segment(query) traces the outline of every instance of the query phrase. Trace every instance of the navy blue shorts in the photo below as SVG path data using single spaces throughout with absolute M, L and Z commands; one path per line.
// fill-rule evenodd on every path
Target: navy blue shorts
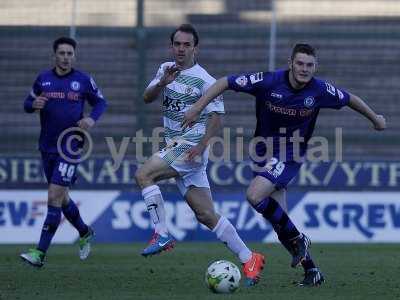
M 271 181 L 275 186 L 277 190 L 281 189 L 286 187 L 289 183 L 298 173 L 302 163 L 291 161 L 282 162 L 277 159 L 273 157 L 273 158 L 261 162 L 257 162 L 253 161 L 253 176 L 261 176 Z
M 68 187 L 72 186 L 75 182 L 77 178 L 76 174 L 76 170 L 79 163 L 74 163 L 68 162 L 61 157 L 58 153 L 53 153 L 41 152 L 43 169 L 48 182 L 59 185 Z

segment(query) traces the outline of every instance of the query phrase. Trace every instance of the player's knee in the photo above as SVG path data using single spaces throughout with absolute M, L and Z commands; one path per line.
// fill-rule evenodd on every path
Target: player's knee
M 62 205 L 63 207 L 68 205 L 68 204 L 70 200 L 69 196 L 68 195 L 67 193 L 63 198 L 62 203 Z
M 150 177 L 147 171 L 143 168 L 139 168 L 135 173 L 135 179 L 137 184 L 142 188 L 148 185 L 149 181 L 151 181 Z
M 48 192 L 48 204 L 52 206 L 61 206 L 61 205 L 65 200 L 65 191 L 61 189 L 54 189 L 50 188 Z
M 260 200 L 249 188 L 246 193 L 246 197 L 248 202 L 253 206 L 259 202 Z

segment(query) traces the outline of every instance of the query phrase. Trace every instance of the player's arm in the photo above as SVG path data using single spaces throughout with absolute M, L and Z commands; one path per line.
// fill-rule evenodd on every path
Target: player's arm
M 92 78 L 91 78 L 87 93 L 87 100 L 92 108 L 91 112 L 89 116 L 83 118 L 76 123 L 81 128 L 86 130 L 94 126 L 97 121 L 105 111 L 108 105 L 106 100 Z
M 30 94 L 25 100 L 24 103 L 24 108 L 25 112 L 30 113 L 32 113 L 38 110 L 39 110 L 43 109 L 45 105 L 48 100 L 48 98 L 47 98 L 42 95 L 38 96 L 34 96 Z
M 227 77 L 222 77 L 215 82 L 196 103 L 192 105 L 192 106 L 189 110 L 185 112 L 184 119 L 182 123 L 182 127 L 185 128 L 192 125 L 198 118 L 203 110 L 212 100 L 220 95 L 229 88 L 228 81 Z
M 215 136 L 219 133 L 222 127 L 222 125 L 221 114 L 215 112 L 211 112 L 207 121 L 206 127 L 206 131 L 203 137 L 199 143 L 188 151 L 187 158 L 189 160 L 193 160 L 196 156 L 200 156 L 202 154 L 209 144 L 210 139 Z
M 24 102 L 24 111 L 27 113 L 31 113 L 35 112 L 35 109 L 33 107 L 33 103 L 36 97 L 37 96 L 32 95 L 32 91 L 26 98 Z
M 45 105 L 48 100 L 43 94 L 41 88 L 40 79 L 40 75 L 35 81 L 32 87 L 32 89 L 30 93 L 26 98 L 24 102 L 24 108 L 25 112 L 30 113 L 43 109 Z
M 242 92 L 256 96 L 258 92 L 262 90 L 267 91 L 271 80 L 272 80 L 272 73 L 258 72 L 256 73 L 247 74 L 241 75 L 233 75 L 226 77 L 221 78 L 215 82 L 199 100 L 192 106 L 190 110 L 186 111 L 182 124 L 183 128 L 193 125 L 196 120 L 200 115 L 201 111 L 215 98 L 221 94 L 228 89 L 238 92 Z
M 149 103 L 150 103 L 156 100 L 166 85 L 160 81 L 158 83 L 154 85 L 147 88 L 146 89 L 143 96 L 143 99 L 146 104 Z
M 159 73 L 163 75 L 158 79 L 157 78 L 153 80 L 145 90 L 144 92 L 143 99 L 145 103 L 150 103 L 156 100 L 165 87 L 169 84 L 174 81 L 179 74 L 179 70 L 177 66 L 173 65 L 168 67 L 167 67 Z
M 350 97 L 350 99 L 348 105 L 350 108 L 358 112 L 371 121 L 373 125 L 376 130 L 384 130 L 386 127 L 386 121 L 383 115 L 379 115 L 374 112 L 361 98 L 353 94 L 349 93 Z

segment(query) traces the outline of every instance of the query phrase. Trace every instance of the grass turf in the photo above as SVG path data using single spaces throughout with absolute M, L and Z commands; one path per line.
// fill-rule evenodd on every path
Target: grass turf
M 208 265 L 214 260 L 225 259 L 238 263 L 234 256 L 220 243 L 186 243 L 180 242 L 175 250 L 150 258 L 143 258 L 139 254 L 144 244 L 95 244 L 91 255 L 86 261 L 80 262 L 77 253 L 77 246 L 54 245 L 50 248 L 45 266 L 39 270 L 21 262 L 19 252 L 27 250 L 26 245 L 14 245 L 0 246 L 0 299 L 97 299 L 249 299 L 253 300 L 260 299 L 305 299 L 309 300 L 318 299 L 400 299 L 400 266 L 399 262 L 400 244 L 394 244 L 317 244 L 312 246 L 312 252 L 316 262 L 320 265 L 327 281 L 321 288 L 298 288 L 294 283 L 302 279 L 303 275 L 302 269 L 290 269 L 290 257 L 280 245 L 250 244 L 252 248 L 267 255 L 267 261 L 262 280 L 257 286 L 250 288 L 242 287 L 232 295 L 213 295 L 204 285 L 204 273 Z

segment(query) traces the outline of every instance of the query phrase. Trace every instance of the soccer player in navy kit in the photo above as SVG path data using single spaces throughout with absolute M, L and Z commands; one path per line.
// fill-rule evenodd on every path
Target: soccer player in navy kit
M 106 101 L 92 78 L 86 74 L 72 68 L 75 56 L 76 41 L 66 37 L 62 37 L 54 41 L 53 48 L 55 59 L 55 67 L 39 74 L 33 85 L 32 90 L 24 102 L 24 110 L 28 113 L 39 112 L 41 128 L 39 143 L 39 149 L 41 153 L 43 166 L 48 183 L 48 211 L 43 226 L 38 247 L 20 255 L 23 260 L 37 267 L 43 266 L 45 256 L 60 222 L 62 212 L 65 217 L 78 231 L 80 236 L 79 243 L 79 256 L 81 260 L 86 259 L 90 252 L 90 241 L 94 235 L 93 230 L 82 221 L 78 208 L 69 196 L 69 188 L 76 180 L 76 170 L 80 157 L 79 153 L 83 145 L 82 132 L 72 130 L 66 133 L 71 128 L 78 127 L 84 130 L 90 129 L 103 113 L 107 105 Z M 83 117 L 84 105 L 86 101 L 93 107 L 89 116 Z M 82 138 L 72 138 L 77 135 Z
M 298 231 L 281 205 L 286 205 L 286 186 L 297 174 L 305 157 L 308 141 L 312 135 L 320 108 L 331 108 L 338 109 L 347 106 L 360 113 L 371 121 L 376 130 L 383 130 L 386 126 L 385 118 L 381 115 L 377 115 L 364 101 L 357 96 L 335 87 L 327 82 L 313 77 L 316 71 L 316 54 L 314 48 L 307 44 L 296 44 L 292 51 L 288 70 L 272 72 L 264 72 L 224 77 L 215 82 L 199 100 L 185 114 L 183 126 L 191 126 L 208 103 L 227 89 L 248 93 L 256 97 L 256 111 L 257 123 L 254 137 L 258 139 L 262 138 L 265 142 L 257 142 L 255 148 L 255 155 L 252 154 L 254 178 L 247 190 L 247 200 L 264 218 L 270 222 L 280 241 L 292 256 L 292 268 L 302 264 L 305 272 L 305 278 L 300 282 L 300 286 L 317 286 L 324 282 L 324 277 L 312 260 L 308 249 L 311 243 L 308 237 Z

